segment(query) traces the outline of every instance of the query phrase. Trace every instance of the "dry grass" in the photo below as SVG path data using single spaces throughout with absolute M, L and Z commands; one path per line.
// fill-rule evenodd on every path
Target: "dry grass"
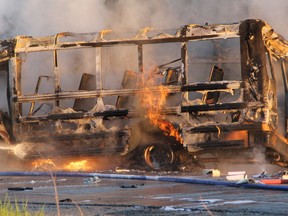
M 11 203 L 7 195 L 5 199 L 2 203 L 2 201 L 0 201 L 0 215 L 3 216 L 44 216 L 44 207 L 39 211 L 38 212 L 34 212 L 32 213 L 27 210 L 27 201 L 24 205 L 20 206 L 17 202 L 16 199 L 14 203 Z

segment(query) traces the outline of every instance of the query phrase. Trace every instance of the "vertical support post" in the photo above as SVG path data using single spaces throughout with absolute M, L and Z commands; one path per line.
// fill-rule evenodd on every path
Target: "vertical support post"
M 8 81 L 8 97 L 9 109 L 12 127 L 12 132 L 13 136 L 16 134 L 20 134 L 20 128 L 16 121 L 17 116 L 22 115 L 22 104 L 14 101 L 13 98 L 18 98 L 16 97 L 22 95 L 21 80 L 21 75 L 22 63 L 20 58 L 16 56 L 16 57 L 11 58 L 9 62 Z
M 96 75 L 95 79 L 96 83 L 96 89 L 98 90 L 102 89 L 102 79 L 101 75 L 102 71 L 101 58 L 101 47 L 96 47 L 95 51 L 96 53 L 95 52 L 96 60 L 95 58 L 96 66 L 95 64 Z M 92 110 L 94 110 L 95 107 L 97 107 L 97 105 L 101 104 L 105 105 L 104 104 L 102 97 L 101 96 L 96 98 L 96 104 Z
M 272 57 L 271 53 L 267 53 L 267 57 L 268 59 L 271 72 L 271 76 L 272 80 L 276 80 L 276 77 L 274 68 L 272 62 Z
M 57 50 L 54 50 L 54 73 L 55 77 L 54 82 L 54 89 L 55 93 L 59 93 L 61 88 L 60 87 L 60 71 L 58 65 L 58 59 Z M 60 101 L 59 100 L 55 100 L 55 107 L 59 107 L 60 103 Z
M 60 82 L 60 71 L 58 65 L 58 53 L 56 49 L 54 49 L 54 73 L 55 77 L 54 82 L 54 88 L 55 94 L 59 93 L 61 91 Z M 58 41 L 58 37 L 59 35 L 57 34 L 54 39 L 54 44 L 56 45 Z M 60 103 L 60 101 L 56 99 L 55 102 L 55 107 L 59 107 Z
M 96 47 L 96 74 L 96 89 L 98 90 L 102 89 L 102 79 L 101 75 L 102 71 L 101 58 L 101 47 Z
M 54 67 L 54 71 L 55 79 L 54 84 L 55 82 L 55 93 L 59 93 L 60 91 L 60 72 L 58 67 Z M 59 107 L 60 103 L 60 102 L 59 100 L 55 100 L 55 106 L 58 107 Z
M 15 60 L 15 64 L 16 80 L 15 84 L 16 90 L 16 92 L 17 96 L 23 95 L 22 94 L 22 87 L 21 85 L 22 79 L 21 75 L 22 65 L 21 59 L 18 57 L 16 57 Z M 17 109 L 20 115 L 22 115 L 22 104 L 18 103 L 17 104 Z
M 281 65 L 283 80 L 284 84 L 285 96 L 284 101 L 285 99 L 284 103 L 285 109 L 285 126 L 284 124 L 285 130 L 285 137 L 288 138 L 288 127 L 287 129 L 288 125 L 288 88 L 287 71 L 285 61 L 283 60 Z
M 142 73 L 143 73 L 143 69 L 144 71 L 143 66 L 143 45 L 141 44 L 139 45 L 138 46 L 138 62 L 139 72 Z
M 269 77 L 267 72 L 266 63 L 266 52 L 264 44 L 262 37 L 262 29 L 265 24 L 260 20 L 246 20 L 241 23 L 239 27 L 240 40 L 241 58 L 241 70 L 242 79 L 246 85 L 244 91 L 244 98 L 245 102 L 256 101 L 260 101 L 267 105 L 269 85 Z M 252 88 L 252 94 L 250 93 Z
M 181 45 L 181 65 L 182 81 L 182 85 L 186 85 L 188 82 L 188 51 L 187 42 L 183 42 Z M 188 101 L 188 92 L 183 92 L 182 95 L 182 104 L 183 106 L 183 102 Z
M 284 86 L 285 93 L 288 93 L 288 86 L 287 73 L 288 71 L 286 69 L 286 65 L 284 59 L 281 64 L 282 72 L 283 79 L 284 85 Z

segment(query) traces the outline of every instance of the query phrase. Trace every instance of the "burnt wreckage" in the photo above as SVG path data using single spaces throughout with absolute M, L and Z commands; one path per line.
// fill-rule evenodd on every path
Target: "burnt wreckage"
M 11 145 L 23 142 L 36 146 L 27 154 L 27 158 L 61 155 L 105 155 L 110 154 L 127 155 L 132 154 L 143 160 L 151 169 L 161 169 L 171 166 L 176 160 L 177 152 L 184 150 L 200 157 L 202 153 L 215 150 L 222 152 L 234 150 L 250 149 L 262 145 L 271 159 L 285 166 L 288 166 L 287 120 L 288 116 L 287 107 L 287 75 L 288 43 L 262 20 L 246 20 L 236 24 L 206 25 L 186 25 L 175 31 L 160 31 L 150 28 L 141 29 L 136 35 L 128 32 L 116 32 L 108 30 L 88 34 L 61 33 L 54 36 L 38 38 L 23 36 L 1 41 L 0 70 L 2 94 L 1 99 L 1 137 Z M 178 137 L 172 134 L 169 128 L 160 129 L 159 124 L 153 125 L 147 115 L 147 102 L 140 100 L 149 96 L 157 100 L 165 88 L 166 95 L 164 103 L 157 108 L 152 106 L 152 111 L 159 113 L 156 117 L 174 129 Z M 156 65 L 144 76 L 147 66 Z M 38 142 L 44 144 L 44 148 L 37 147 Z M 147 80 L 155 80 L 152 84 Z

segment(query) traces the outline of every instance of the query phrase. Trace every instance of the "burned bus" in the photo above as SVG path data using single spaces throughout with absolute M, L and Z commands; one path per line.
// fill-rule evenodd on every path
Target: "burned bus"
M 184 151 L 199 158 L 208 151 L 217 151 L 219 157 L 227 151 L 239 151 L 262 147 L 271 160 L 285 166 L 288 166 L 287 119 L 287 75 L 288 43 L 264 21 L 250 19 L 239 23 L 212 25 L 185 25 L 178 29 L 164 30 L 147 27 L 135 32 L 106 30 L 90 33 L 73 33 L 67 32 L 45 37 L 20 36 L 7 40 L 1 40 L 0 66 L 1 96 L 1 138 L 12 146 L 22 142 L 32 146 L 27 153 L 26 158 L 80 155 L 92 156 L 97 155 L 116 155 L 131 156 L 155 170 L 170 168 L 179 158 L 178 153 Z

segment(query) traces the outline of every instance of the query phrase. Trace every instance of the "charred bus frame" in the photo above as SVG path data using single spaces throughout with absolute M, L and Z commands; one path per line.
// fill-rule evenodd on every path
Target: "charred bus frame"
M 71 142 L 87 141 L 88 145 L 96 139 L 107 139 L 112 135 L 117 137 L 113 148 L 106 151 L 104 146 L 98 151 L 100 144 L 89 148 L 83 154 L 94 153 L 118 153 L 125 154 L 130 152 L 129 148 L 132 134 L 131 127 L 124 127 L 116 131 L 90 131 L 84 130 L 80 133 L 61 131 L 62 124 L 71 123 L 83 126 L 83 119 L 110 118 L 131 119 L 138 116 L 137 110 L 118 108 L 111 110 L 95 110 L 87 112 L 79 111 L 67 112 L 55 112 L 44 115 L 34 115 L 35 102 L 54 101 L 54 109 L 59 107 L 59 101 L 67 99 L 78 99 L 101 98 L 111 96 L 123 97 L 141 94 L 142 88 L 103 89 L 101 81 L 101 48 L 106 47 L 127 45 L 138 46 L 138 73 L 143 73 L 144 67 L 143 54 L 145 45 L 156 44 L 181 43 L 181 53 L 180 82 L 173 85 L 166 84 L 165 88 L 172 94 L 177 93 L 181 98 L 181 103 L 177 106 L 165 106 L 161 111 L 169 120 L 169 116 L 178 116 L 175 122 L 179 127 L 179 132 L 182 136 L 184 143 L 175 143 L 193 153 L 202 152 L 208 149 L 243 147 L 244 148 L 260 145 L 266 147 L 275 160 L 283 162 L 287 166 L 288 148 L 286 137 L 287 133 L 287 69 L 288 47 L 287 43 L 282 37 L 275 33 L 269 25 L 260 20 L 246 20 L 235 24 L 211 25 L 186 25 L 177 30 L 176 34 L 159 33 L 147 28 L 139 31 L 136 37 L 119 39 L 112 36 L 108 39 L 107 35 L 112 34 L 111 31 L 105 30 L 98 33 L 83 34 L 84 35 L 93 35 L 93 39 L 88 41 L 75 41 L 61 42 L 60 39 L 64 37 L 77 37 L 82 34 L 61 33 L 51 37 L 39 38 L 20 36 L 13 39 L 1 42 L 1 69 L 7 71 L 8 79 L 7 95 L 9 108 L 9 115 L 2 114 L 2 124 L 1 137 L 8 142 L 17 143 L 22 141 L 31 142 L 44 142 L 48 139 L 64 142 L 69 146 Z M 225 40 L 231 38 L 240 38 L 241 74 L 241 81 L 231 80 L 211 79 L 206 82 L 190 82 L 188 78 L 188 64 L 189 54 L 187 46 L 189 42 L 221 39 Z M 79 49 L 85 49 L 94 47 L 96 60 L 95 89 L 91 90 L 71 91 L 62 91 L 60 81 L 60 69 L 58 65 L 58 52 L 62 50 Z M 34 52 L 52 51 L 54 55 L 54 93 L 38 94 L 37 90 L 32 94 L 26 95 L 22 93 L 21 81 L 22 77 L 21 68 L 23 61 L 20 54 Z M 201 104 L 189 104 L 188 92 L 201 92 L 206 95 L 210 92 L 232 92 L 236 90 L 240 92 L 238 100 L 220 104 L 217 100 Z M 275 73 L 281 74 L 284 79 L 285 101 L 285 134 L 280 135 L 277 131 L 279 113 L 277 105 L 277 98 Z M 196 124 L 186 123 L 189 119 L 205 115 L 213 116 L 223 112 L 231 119 L 227 122 L 219 122 Z M 243 132 L 244 139 L 235 141 L 221 137 L 220 133 L 228 134 L 233 131 Z M 270 72 L 267 67 L 273 61 L 278 61 L 282 64 L 281 73 L 272 68 Z M 196 136 L 200 134 L 213 134 L 214 138 L 202 136 L 198 141 L 189 142 L 191 136 Z M 31 105 L 28 115 L 23 115 L 22 108 L 23 103 L 30 103 Z M 149 90 L 156 93 L 160 91 L 159 86 L 152 86 Z M 46 125 L 42 128 L 38 125 Z

